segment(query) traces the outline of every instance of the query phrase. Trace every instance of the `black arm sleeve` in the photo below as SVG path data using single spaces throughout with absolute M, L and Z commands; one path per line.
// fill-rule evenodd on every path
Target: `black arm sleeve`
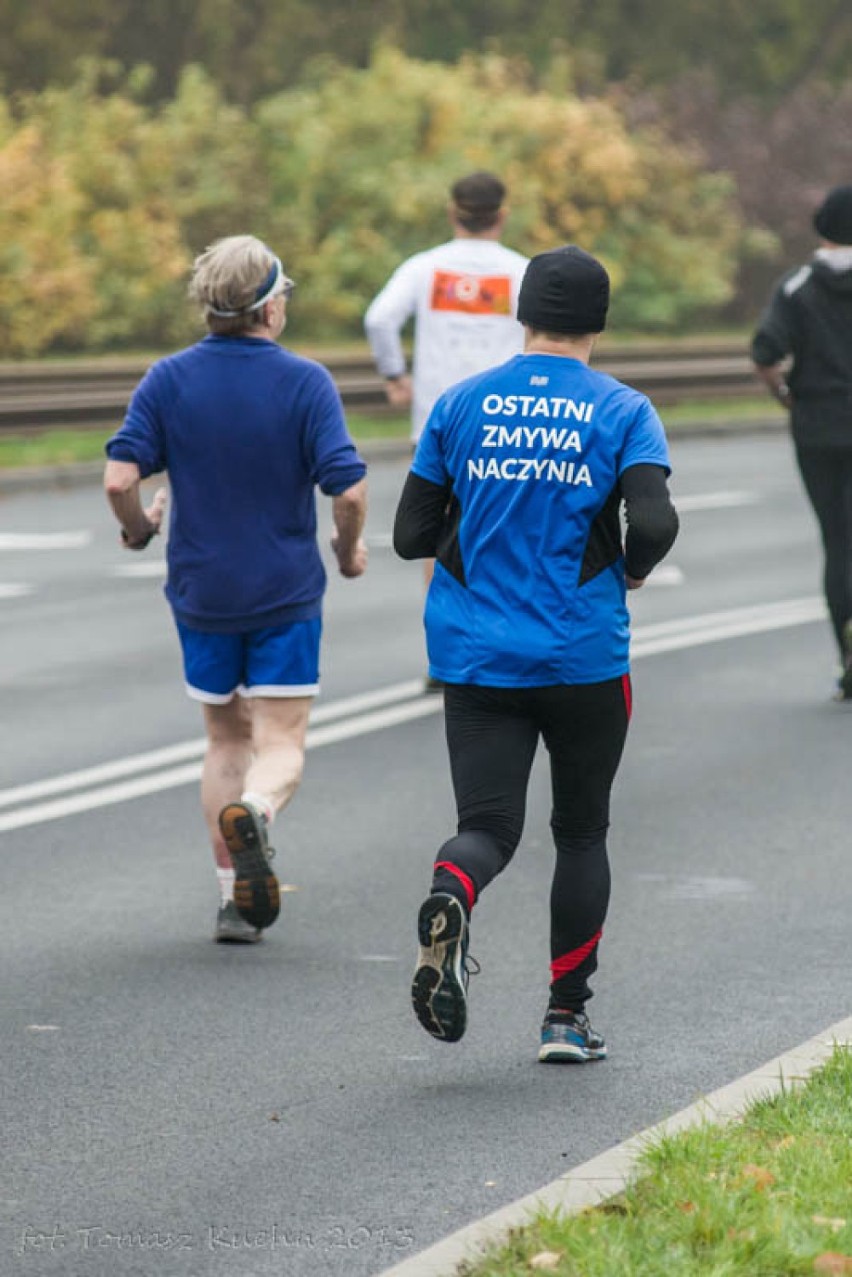
M 409 472 L 397 507 L 393 533 L 393 543 L 396 553 L 405 560 L 435 557 L 440 536 L 444 526 L 446 511 L 452 494 L 450 485 L 438 485 Z
M 621 492 L 625 505 L 625 514 L 628 526 L 625 541 L 625 570 L 630 577 L 641 581 L 663 559 L 675 541 L 679 527 L 679 520 L 668 491 L 666 471 L 663 467 L 651 464 L 639 464 L 629 468 L 621 475 Z

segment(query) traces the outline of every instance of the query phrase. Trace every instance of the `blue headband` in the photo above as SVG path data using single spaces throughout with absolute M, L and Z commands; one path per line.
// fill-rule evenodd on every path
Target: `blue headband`
M 225 318 L 231 318 L 257 310 L 270 300 L 279 284 L 286 279 L 281 261 L 278 257 L 274 257 L 274 263 L 267 276 L 256 291 L 254 301 L 249 305 L 236 310 L 225 310 L 209 305 L 208 310 L 215 316 Z

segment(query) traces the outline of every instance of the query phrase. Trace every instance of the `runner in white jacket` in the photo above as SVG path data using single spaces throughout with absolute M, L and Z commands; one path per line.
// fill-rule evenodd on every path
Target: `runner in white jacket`
M 515 319 L 519 289 L 528 262 L 524 256 L 499 244 L 507 213 L 504 204 L 506 189 L 500 180 L 489 173 L 477 172 L 460 179 L 453 185 L 448 213 L 454 234 L 453 240 L 412 256 L 399 267 L 369 307 L 365 317 L 365 329 L 379 372 L 385 379 L 387 398 L 396 407 L 412 406 L 412 439 L 417 441 L 436 399 L 454 383 L 506 361 L 523 349 L 523 328 Z M 400 336 L 403 327 L 414 316 L 415 338 L 411 377 L 407 372 Z

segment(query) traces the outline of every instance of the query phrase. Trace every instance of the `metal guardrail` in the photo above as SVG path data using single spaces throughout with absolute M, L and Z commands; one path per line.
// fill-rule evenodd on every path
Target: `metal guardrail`
M 149 364 L 137 359 L 105 362 L 82 361 L 0 364 L 0 431 L 36 432 L 61 426 L 98 427 L 121 420 L 133 389 Z M 658 405 L 741 396 L 758 392 L 758 383 L 743 344 L 728 342 L 709 344 L 648 344 L 630 346 L 603 342 L 596 351 L 592 364 L 649 395 Z M 388 413 L 382 384 L 366 351 L 360 354 L 326 356 L 322 361 L 333 375 L 347 409 Z

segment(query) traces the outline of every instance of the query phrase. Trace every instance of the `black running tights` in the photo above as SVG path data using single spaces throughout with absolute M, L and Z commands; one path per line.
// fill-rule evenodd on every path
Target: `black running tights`
M 804 485 L 819 524 L 824 548 L 824 590 L 832 625 L 843 662 L 843 627 L 852 617 L 852 448 L 826 448 L 797 446 L 796 454 Z
M 596 684 L 516 689 L 447 685 L 444 692 L 446 732 L 458 814 L 458 833 L 440 849 L 434 867 L 433 890 L 451 892 L 470 910 L 484 887 L 507 866 L 520 840 L 524 822 L 528 782 L 539 738 L 543 739 L 550 756 L 552 791 L 551 828 L 557 853 L 550 900 L 551 945 L 551 1005 L 580 1011 L 591 994 L 587 979 L 597 968 L 597 950 L 609 901 L 610 874 L 606 842 L 611 787 L 622 754 L 630 712 L 630 684 L 628 676 Z

